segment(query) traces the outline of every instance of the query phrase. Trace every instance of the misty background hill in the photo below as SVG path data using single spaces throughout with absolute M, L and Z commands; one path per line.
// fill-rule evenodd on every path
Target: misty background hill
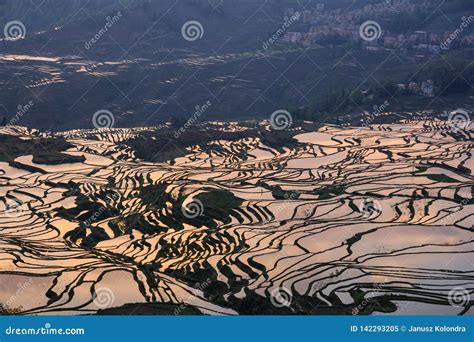
M 375 87 L 386 82 L 404 82 L 418 71 L 420 64 L 412 54 L 396 54 L 384 51 L 373 53 L 352 44 L 303 47 L 297 45 L 276 43 L 266 50 L 263 45 L 282 27 L 286 9 L 293 8 L 298 11 L 314 8 L 320 1 L 274 0 L 162 0 L 158 1 L 138 0 L 38 0 L 26 1 L 0 0 L 0 27 L 13 20 L 20 20 L 26 27 L 26 39 L 0 42 L 0 56 L 4 56 L 0 65 L 0 117 L 17 118 L 19 124 L 46 129 L 90 128 L 93 114 L 100 110 L 109 110 L 115 115 L 115 126 L 134 126 L 151 125 L 192 115 L 198 107 L 210 100 L 212 104 L 201 120 L 218 120 L 268 118 L 273 111 L 283 108 L 293 112 L 303 109 L 304 116 L 313 120 L 337 122 L 342 115 L 362 110 L 363 105 L 349 107 L 331 106 L 332 102 L 355 102 L 349 96 L 353 90 Z M 472 13 L 473 4 L 457 0 L 442 1 L 442 13 L 437 10 L 425 20 L 412 20 L 409 28 L 413 30 L 432 28 L 447 30 L 456 29 L 461 16 Z M 352 11 L 377 1 L 336 0 L 324 2 L 329 10 L 338 8 L 343 12 Z M 188 21 L 197 21 L 203 25 L 202 38 L 191 42 L 182 37 L 182 27 Z M 452 52 L 453 59 L 472 60 L 471 51 Z M 31 101 L 35 104 L 24 113 L 18 111 Z M 104 31 L 106 25 L 111 19 L 115 22 Z M 431 7 L 436 8 L 439 1 L 431 1 Z M 374 103 L 385 101 L 383 96 Z M 425 107 L 415 102 L 414 107 Z M 321 109 L 322 102 L 328 108 Z

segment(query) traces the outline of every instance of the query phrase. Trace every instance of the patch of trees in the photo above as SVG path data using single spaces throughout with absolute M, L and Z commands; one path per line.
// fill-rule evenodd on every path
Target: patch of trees
M 293 111 L 294 118 L 300 120 L 306 120 L 318 122 L 329 122 L 334 121 L 337 123 L 339 115 L 347 114 L 352 112 L 361 108 L 367 108 L 372 111 L 374 105 L 380 106 L 385 100 L 398 95 L 398 89 L 396 85 L 393 81 L 387 81 L 380 84 L 369 85 L 366 87 L 360 87 L 354 90 L 343 89 L 330 91 L 326 94 L 317 97 L 311 101 L 310 105 L 299 108 Z
M 445 96 L 448 95 L 460 94 L 465 93 L 471 90 L 471 85 L 474 81 L 474 66 L 471 65 L 464 61 L 456 60 L 440 60 L 429 64 L 420 71 L 416 78 L 417 81 L 422 81 L 430 78 L 434 83 L 440 94 Z

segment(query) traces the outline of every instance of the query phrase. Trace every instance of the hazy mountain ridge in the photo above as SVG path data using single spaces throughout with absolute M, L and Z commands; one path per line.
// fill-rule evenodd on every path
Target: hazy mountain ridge
M 133 5 L 137 0 L 123 0 L 119 3 L 114 0 L 96 0 L 92 1 L 84 0 L 34 0 L 28 1 L 6 0 L 0 0 L 0 23 L 2 26 L 8 22 L 14 20 L 19 20 L 25 23 L 31 32 L 50 30 L 56 27 L 66 25 L 72 21 L 81 19 L 87 17 L 87 13 L 91 13 L 94 15 L 100 15 L 117 9 L 122 7 L 121 2 L 125 5 Z
M 2 58 L 0 85 L 4 94 L 0 102 L 0 120 L 4 117 L 8 120 L 19 116 L 18 123 L 32 127 L 58 130 L 92 127 L 92 116 L 97 110 L 107 109 L 114 113 L 116 127 L 129 127 L 162 123 L 176 116 L 188 117 L 194 113 L 195 107 L 210 100 L 214 103 L 205 114 L 205 120 L 268 118 L 274 110 L 283 108 L 293 111 L 314 101 L 316 109 L 326 101 L 324 97 L 335 89 L 361 87 L 360 83 L 367 78 L 367 70 L 374 70 L 378 82 L 404 82 L 419 71 L 420 64 L 411 55 L 403 54 L 390 58 L 391 52 L 372 53 L 352 46 L 303 48 L 297 45 L 277 43 L 266 51 L 263 45 L 281 26 L 284 19 L 284 10 L 291 6 L 301 10 L 304 6 L 297 1 L 275 1 L 243 0 L 237 3 L 229 0 L 211 2 L 194 0 L 130 1 L 127 8 L 114 0 L 103 0 L 99 2 L 75 1 L 66 6 L 54 0 L 47 0 L 40 8 L 53 8 L 44 16 L 38 16 L 31 5 L 29 10 L 24 3 L 5 0 L 2 7 L 9 8 L 3 18 L 24 20 L 27 31 L 27 37 L 17 42 L 0 42 L 0 55 L 22 55 L 47 57 L 51 60 Z M 191 20 L 198 20 L 203 26 L 202 39 L 191 43 L 182 37 L 183 24 Z M 458 107 L 465 104 L 453 98 L 427 107 L 417 99 L 414 106 L 408 106 L 407 110 L 430 109 L 452 109 L 451 102 Z M 87 6 L 60 28 L 35 35 L 33 27 L 56 27 L 60 21 L 83 6 Z M 344 4 L 345 8 L 356 8 L 373 1 L 339 1 L 331 5 Z M 119 12 L 121 16 L 98 40 L 91 42 L 103 30 L 108 20 Z M 346 114 L 328 112 L 320 120 L 334 123 L 337 116 Z M 36 103 L 28 112 L 18 115 L 18 106 L 23 106 L 30 101 Z M 365 109 L 384 103 L 385 99 L 375 99 L 379 102 L 361 107 Z M 467 51 L 457 58 L 472 59 L 472 52 Z M 457 3 L 449 0 L 446 4 Z

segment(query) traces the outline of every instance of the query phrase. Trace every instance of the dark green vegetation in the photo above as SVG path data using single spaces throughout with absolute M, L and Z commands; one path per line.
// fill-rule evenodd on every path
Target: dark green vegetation
M 328 306 L 326 302 L 322 301 L 315 297 L 300 295 L 293 291 L 292 299 L 288 306 L 276 307 L 270 300 L 271 296 L 269 292 L 266 297 L 264 297 L 249 291 L 243 299 L 231 295 L 227 300 L 223 297 L 230 292 L 228 291 L 237 292 L 248 285 L 248 281 L 237 279 L 229 267 L 225 265 L 221 266 L 220 270 L 228 279 L 229 285 L 217 279 L 218 275 L 207 263 L 205 267 L 193 272 L 182 272 L 178 270 L 170 270 L 166 272 L 171 275 L 178 278 L 192 286 L 197 283 L 208 282 L 208 286 L 203 287 L 203 291 L 206 298 L 216 304 L 231 308 L 243 315 L 348 315 L 352 314 L 365 315 L 375 312 L 383 312 L 388 313 L 396 311 L 396 305 L 389 300 L 383 297 L 369 300 L 364 295 L 363 291 L 359 290 L 352 291 L 351 294 L 355 302 L 352 306 L 343 305 L 336 295 L 331 295 L 329 298 L 334 305 Z M 267 271 L 263 265 L 253 262 L 252 267 L 259 267 L 262 273 Z M 245 268 L 246 271 L 251 272 L 251 268 Z M 353 309 L 361 307 L 356 313 Z M 239 267 L 243 267 L 245 264 L 239 263 Z M 259 277 L 256 273 L 251 276 Z M 336 274 L 331 274 L 332 278 Z
M 282 153 L 284 152 L 283 148 L 295 148 L 301 145 L 293 137 L 301 132 L 290 131 L 286 130 L 281 131 L 261 131 L 260 134 L 262 143 L 265 145 L 275 149 Z
M 134 229 L 145 234 L 152 234 L 166 231 L 170 227 L 175 230 L 182 230 L 185 224 L 191 224 L 197 227 L 208 227 L 212 231 L 222 224 L 229 224 L 232 215 L 242 222 L 240 214 L 234 210 L 239 208 L 243 201 L 228 191 L 210 188 L 202 189 L 200 194 L 195 197 L 202 204 L 201 213 L 193 217 L 186 216 L 183 208 L 186 208 L 186 200 L 188 196 L 184 193 L 180 193 L 176 198 L 166 191 L 170 184 L 159 184 L 143 186 L 143 179 L 138 179 L 140 186 L 134 193 L 133 197 L 142 202 L 147 211 L 158 213 L 160 222 L 151 222 L 143 211 L 130 213 L 122 216 L 118 215 L 122 207 L 120 203 L 121 196 L 120 191 L 111 184 L 92 195 L 83 195 L 77 183 L 70 182 L 65 186 L 69 189 L 64 196 L 76 196 L 75 207 L 69 209 L 61 208 L 57 209 L 57 213 L 62 217 L 70 221 L 77 222 L 78 226 L 66 234 L 65 238 L 88 248 L 94 247 L 97 243 L 110 239 L 101 227 L 89 230 L 90 226 L 108 218 L 117 217 L 109 221 L 108 225 L 112 230 L 115 237 L 132 233 Z M 170 253 L 164 245 L 161 253 Z M 171 209 L 167 204 L 171 203 Z
M 188 147 L 199 145 L 205 150 L 217 148 L 215 144 L 209 145 L 211 142 L 219 140 L 233 141 L 243 139 L 247 137 L 251 137 L 255 135 L 255 131 L 251 130 L 240 132 L 224 132 L 216 130 L 203 128 L 199 126 L 193 126 L 176 136 L 177 132 L 166 128 L 153 132 L 145 132 L 138 137 L 124 142 L 136 151 L 136 156 L 141 159 L 152 162 L 158 162 L 171 161 L 176 158 L 184 156 Z
M 317 122 L 352 123 L 360 123 L 358 115 L 352 115 L 365 110 L 369 113 L 391 111 L 406 111 L 454 109 L 460 107 L 468 108 L 474 105 L 472 98 L 474 91 L 471 86 L 474 82 L 474 65 L 458 56 L 452 58 L 435 59 L 427 63 L 420 68 L 414 68 L 409 64 L 396 66 L 382 82 L 373 79 L 363 82 L 356 86 L 339 88 L 323 95 L 318 95 L 311 100 L 309 105 L 301 107 L 292 111 L 295 118 Z M 409 82 L 416 82 L 420 84 L 427 80 L 432 80 L 434 84 L 434 92 L 435 98 L 414 94 L 408 90 Z M 403 84 L 407 89 L 398 88 L 396 84 Z
M 224 131 L 216 129 L 212 124 L 199 124 L 191 125 L 181 133 L 180 127 L 168 128 L 161 128 L 152 132 L 143 132 L 137 137 L 125 141 L 124 144 L 134 149 L 138 158 L 150 162 L 167 162 L 174 163 L 174 159 L 189 154 L 189 147 L 199 146 L 205 152 L 210 152 L 218 154 L 224 152 L 224 147 L 217 142 L 222 141 L 232 142 L 257 136 L 261 139 L 262 144 L 274 149 L 282 153 L 284 152 L 284 148 L 293 149 L 303 146 L 293 136 L 306 132 L 312 132 L 318 128 L 318 125 L 313 123 L 300 121 L 295 121 L 291 127 L 296 129 L 278 130 L 266 130 L 264 126 L 258 126 L 248 122 L 246 124 L 247 130 L 235 131 Z M 236 156 L 243 159 L 247 159 L 246 150 L 232 151 Z
M 447 183 L 458 183 L 459 181 L 452 178 L 446 175 L 440 174 L 429 174 L 431 175 L 427 175 L 427 178 L 436 182 Z
M 373 290 L 377 293 L 368 299 L 367 294 L 363 290 L 357 289 L 351 291 L 350 293 L 356 304 L 357 311 L 353 311 L 353 314 L 362 315 L 369 315 L 377 312 L 388 313 L 396 312 L 397 306 L 392 302 L 388 296 L 381 296 L 377 294 L 383 286 L 383 284 L 379 284 L 380 288 L 376 288 Z
M 255 184 L 259 187 L 261 187 L 268 190 L 272 192 L 272 196 L 276 199 L 283 200 L 287 199 L 286 200 L 290 199 L 294 200 L 298 199 L 300 195 L 298 192 L 290 191 L 284 191 L 280 186 L 276 185 L 270 185 L 265 182 L 265 181 L 260 180 Z
M 187 304 L 178 305 L 176 304 L 161 303 L 157 304 L 139 303 L 141 304 L 128 304 L 120 307 L 108 309 L 100 310 L 97 313 L 97 315 L 105 315 L 109 316 L 120 315 L 136 315 L 140 316 L 147 315 L 158 315 L 162 316 L 181 315 L 185 316 L 188 315 L 202 315 L 201 311 L 191 305 Z
M 12 315 L 16 315 L 20 314 L 23 310 L 23 308 L 22 307 L 16 308 L 11 308 L 1 303 L 0 304 L 0 316 Z
M 108 239 L 103 229 L 99 228 L 93 230 L 88 233 L 87 229 L 92 224 L 110 217 L 117 215 L 119 208 L 114 208 L 114 200 L 119 198 L 118 192 L 109 188 L 97 193 L 92 197 L 84 195 L 80 191 L 79 185 L 73 182 L 69 182 L 66 186 L 69 190 L 63 195 L 67 197 L 72 196 L 76 197 L 76 206 L 69 209 L 62 208 L 57 209 L 59 216 L 69 220 L 78 222 L 78 227 L 67 233 L 64 238 L 76 242 L 81 238 L 81 245 L 85 247 L 93 247 L 99 242 Z M 111 226 L 117 236 L 121 234 L 120 230 L 113 226 Z
M 204 204 L 204 212 L 207 217 L 198 220 L 203 223 L 197 223 L 207 227 L 217 228 L 215 221 L 216 220 L 228 225 L 231 221 L 230 217 L 234 210 L 242 206 L 243 200 L 237 197 L 227 190 L 215 189 L 204 190 L 206 191 L 195 197 Z
M 320 200 L 325 200 L 340 196 L 341 195 L 345 192 L 346 188 L 347 187 L 342 184 L 335 184 L 335 185 L 324 187 L 324 188 L 313 191 L 314 195 L 318 195 Z
M 445 96 L 460 94 L 467 94 L 472 90 L 471 86 L 474 82 L 474 65 L 468 61 L 460 59 L 449 59 L 445 60 L 437 60 L 428 64 L 423 66 L 417 74 L 412 77 L 417 81 L 422 81 L 430 78 L 436 86 L 435 93 Z
M 62 153 L 52 152 L 54 153 L 48 152 L 43 153 L 39 152 L 33 156 L 33 163 L 39 164 L 52 165 L 57 165 L 69 163 L 79 163 L 85 161 L 85 157 L 81 156 L 73 156 Z
M 73 146 L 62 138 L 36 138 L 25 140 L 15 136 L 4 135 L 0 135 L 0 161 L 7 162 L 11 164 L 15 164 L 14 160 L 20 156 L 33 155 L 33 162 L 37 164 L 57 165 L 57 164 L 81 162 L 85 160 L 83 156 L 72 156 L 67 154 L 61 153 Z

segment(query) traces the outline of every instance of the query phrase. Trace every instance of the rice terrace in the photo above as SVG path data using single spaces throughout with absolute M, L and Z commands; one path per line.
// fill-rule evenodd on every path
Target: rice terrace
M 194 127 L 193 139 L 175 139 L 176 132 L 168 124 L 149 128 L 76 130 L 52 133 L 12 126 L 0 128 L 1 229 L 0 276 L 2 309 L 25 314 L 201 314 L 212 315 L 261 314 L 426 314 L 433 310 L 446 314 L 472 314 L 471 302 L 465 301 L 467 291 L 473 291 L 473 190 L 472 122 L 461 128 L 448 121 L 407 114 L 393 124 L 375 124 L 365 127 L 321 125 L 303 121 L 275 129 L 274 122 L 211 122 Z

